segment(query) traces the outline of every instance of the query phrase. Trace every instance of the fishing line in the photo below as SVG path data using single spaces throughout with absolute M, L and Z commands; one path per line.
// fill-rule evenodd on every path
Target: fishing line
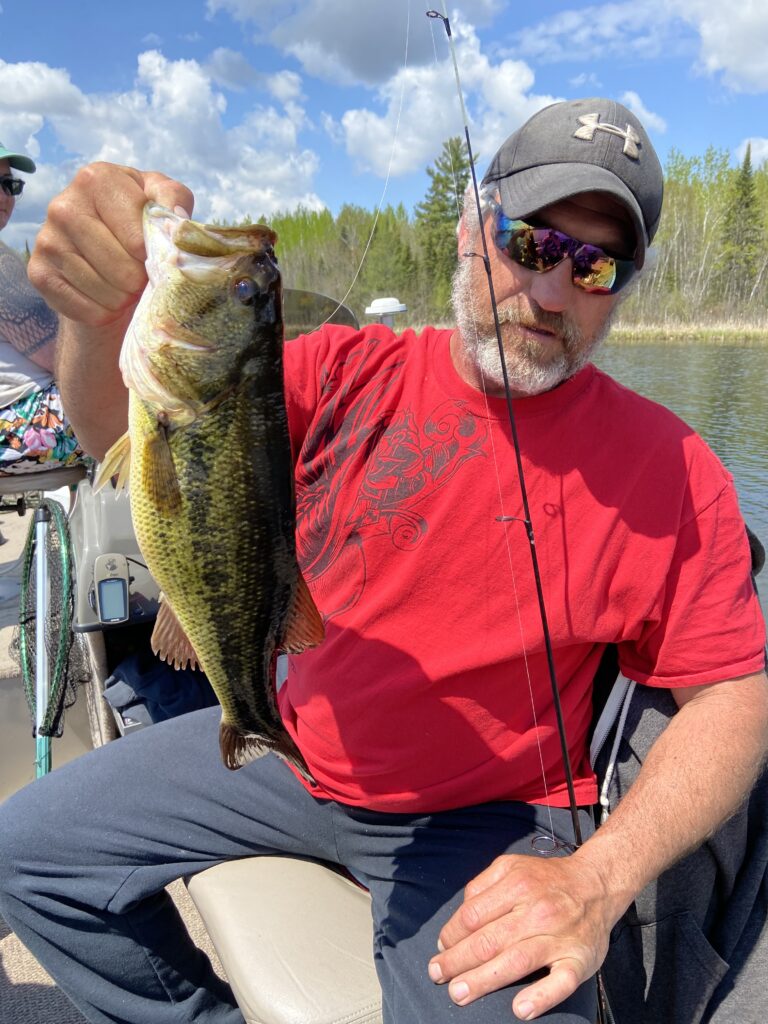
M 404 59 L 402 70 L 402 84 L 395 128 L 383 190 L 375 213 L 371 230 L 358 266 L 348 290 L 328 317 L 317 326 L 314 330 L 318 329 L 331 321 L 334 316 L 344 305 L 352 291 L 359 276 L 371 245 L 373 241 L 378 221 L 388 189 L 396 149 L 399 137 L 406 85 L 406 79 L 405 72 L 408 66 L 408 60 L 410 29 L 411 0 L 408 1 L 407 10 Z
M 539 726 L 532 680 L 523 625 L 510 539 L 509 523 L 513 518 L 504 514 L 504 500 L 499 459 L 496 446 L 493 429 L 488 432 L 495 474 L 499 507 L 502 514 L 497 520 L 503 524 L 507 561 L 511 577 L 515 611 L 522 643 L 522 654 L 529 695 L 538 755 L 545 797 L 545 805 L 548 817 L 551 842 L 556 846 L 558 842 L 555 836 L 552 809 L 549 803 L 549 792 L 543 753 L 543 747 Z M 457 173 L 453 158 L 453 151 L 449 145 L 448 150 L 451 169 L 457 223 L 461 220 L 463 209 L 464 197 L 460 197 Z M 487 422 L 492 426 L 495 418 L 491 415 L 486 385 L 486 377 L 481 367 L 480 378 Z M 472 316 L 475 346 L 477 351 L 479 344 L 474 288 L 468 293 L 472 306 Z M 430 23 L 435 65 L 439 66 L 439 61 L 434 30 Z M 438 12 L 427 12 L 427 16 L 433 21 Z
M 440 1 L 444 13 L 430 10 L 426 13 L 429 18 L 441 18 L 448 39 L 461 111 L 483 252 L 481 257 L 485 269 L 503 378 L 508 418 L 512 435 L 523 514 L 522 522 L 527 535 L 551 686 L 569 800 L 569 804 L 576 847 L 581 846 L 583 841 L 574 786 L 572 769 L 555 669 L 552 646 L 529 506 L 516 421 L 512 403 L 512 399 L 490 263 L 483 213 L 479 192 L 466 110 L 453 37 L 444 0 Z M 502 522 L 512 521 L 513 517 L 502 516 Z
M 462 115 L 473 190 L 483 251 L 482 258 L 486 276 L 503 379 L 506 402 L 516 461 L 519 487 L 524 516 L 522 520 L 517 517 L 504 515 L 498 468 L 497 477 L 502 507 L 501 522 L 522 521 L 527 533 L 547 661 L 566 781 L 575 842 L 573 848 L 577 849 L 583 843 L 566 733 L 555 669 L 552 647 L 529 507 L 516 422 L 513 406 L 491 269 L 482 206 L 479 193 L 466 111 L 453 38 L 444 0 L 440 0 L 444 12 L 428 11 L 427 17 L 441 19 L 448 39 Z M 598 1024 L 606 1024 L 612 1017 L 608 1003 L 601 971 L 597 969 L 596 976 Z M 545 850 L 535 844 L 540 840 L 547 841 L 548 837 L 535 837 L 532 843 L 533 848 L 546 856 L 567 845 L 556 839 L 552 830 L 552 848 Z M 530 677 L 529 681 L 534 719 L 536 714 Z M 508 534 L 505 529 L 509 560 L 512 565 Z M 542 776 L 546 791 L 546 774 L 542 765 Z M 517 603 L 514 571 L 512 571 L 513 586 Z M 521 636 L 525 653 L 525 638 L 520 624 Z M 485 391 L 484 376 L 481 372 L 484 395 Z M 528 671 L 527 655 L 524 660 Z

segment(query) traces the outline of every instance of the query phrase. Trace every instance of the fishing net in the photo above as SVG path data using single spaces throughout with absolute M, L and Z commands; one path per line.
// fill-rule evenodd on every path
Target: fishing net
M 23 555 L 22 582 L 19 604 L 19 625 L 15 628 L 10 646 L 10 654 L 18 664 L 33 725 L 33 735 L 52 737 L 62 736 L 65 709 L 75 702 L 80 684 L 89 680 L 90 666 L 87 649 L 82 637 L 72 631 L 74 600 L 74 578 L 68 524 L 64 509 L 57 501 L 45 498 L 40 503 L 40 513 L 48 518 L 45 552 L 47 575 L 44 621 L 39 622 L 36 609 L 38 586 L 36 560 L 37 545 L 35 523 L 30 527 Z M 49 668 L 50 687 L 49 697 L 40 729 L 36 729 L 36 658 L 38 633 L 43 630 Z

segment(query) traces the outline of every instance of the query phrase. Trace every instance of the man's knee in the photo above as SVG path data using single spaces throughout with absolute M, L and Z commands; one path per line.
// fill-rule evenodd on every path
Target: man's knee
M 23 790 L 7 799 L 0 806 L 0 901 L 3 894 L 11 889 L 32 857 L 37 856 L 41 848 L 46 846 L 48 842 L 45 832 L 45 823 L 39 819 L 39 809 L 35 808 L 34 801 L 27 798 L 27 791 L 32 787 Z M 36 821 L 38 828 L 36 835 L 32 827 Z

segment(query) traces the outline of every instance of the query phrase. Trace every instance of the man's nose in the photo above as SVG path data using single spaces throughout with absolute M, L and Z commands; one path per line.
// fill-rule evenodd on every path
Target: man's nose
M 561 262 L 551 269 L 542 273 L 534 273 L 530 288 L 530 295 L 541 307 L 551 312 L 563 312 L 573 300 L 574 294 L 574 286 L 572 280 L 572 262 L 571 258 L 565 258 Z

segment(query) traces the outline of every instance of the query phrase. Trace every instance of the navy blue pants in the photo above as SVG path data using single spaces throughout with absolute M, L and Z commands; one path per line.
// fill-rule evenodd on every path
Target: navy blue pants
M 460 903 L 464 885 L 503 852 L 531 853 L 531 835 L 549 832 L 549 810 L 520 804 L 498 803 L 427 815 L 381 814 L 313 798 L 275 756 L 266 756 L 233 773 L 221 765 L 218 749 L 219 708 L 210 708 L 164 722 L 118 740 L 61 767 L 8 799 L 0 808 L 0 914 L 90 1022 L 130 1024 L 243 1024 L 230 990 L 216 977 L 207 958 L 194 947 L 164 887 L 171 881 L 229 859 L 274 852 L 293 853 L 343 864 L 371 890 L 374 921 L 374 949 L 388 1024 L 502 1024 L 516 1020 L 510 1006 L 516 989 L 506 988 L 461 1009 L 450 1002 L 446 986 L 435 986 L 427 977 L 427 962 L 435 952 L 438 931 Z M 594 985 L 590 981 L 545 1020 L 559 1024 L 592 1024 L 595 1019 Z M 571 837 L 569 812 L 553 809 L 554 833 L 567 842 Z

